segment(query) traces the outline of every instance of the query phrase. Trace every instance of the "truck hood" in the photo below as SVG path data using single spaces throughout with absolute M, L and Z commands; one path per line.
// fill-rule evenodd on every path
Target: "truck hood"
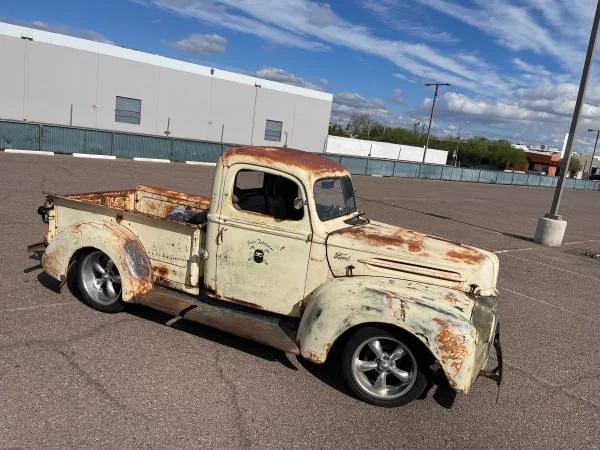
M 368 275 L 418 281 L 434 285 L 442 286 L 482 295 L 495 295 L 499 264 L 497 256 L 491 252 L 406 229 L 377 222 L 347 227 L 331 233 L 327 239 L 327 255 L 330 267 L 335 276 L 354 275 Z

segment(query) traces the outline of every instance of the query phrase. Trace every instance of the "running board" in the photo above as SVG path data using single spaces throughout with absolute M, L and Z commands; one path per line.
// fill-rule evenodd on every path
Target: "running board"
M 163 287 L 155 286 L 153 290 L 148 293 L 136 298 L 136 302 L 171 315 L 214 328 L 293 354 L 301 353 L 295 341 L 296 329 L 295 320 L 276 315 L 254 310 L 225 301 L 211 298 L 202 298 L 189 295 Z

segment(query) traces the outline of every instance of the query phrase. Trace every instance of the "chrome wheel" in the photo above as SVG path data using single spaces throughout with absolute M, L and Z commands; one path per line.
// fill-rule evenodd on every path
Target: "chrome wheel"
M 369 395 L 384 400 L 391 400 L 401 397 L 411 390 L 417 378 L 417 362 L 414 355 L 407 346 L 393 337 L 383 336 L 376 336 L 363 341 L 355 350 L 352 356 L 351 367 L 352 376 L 359 387 Z
M 81 286 L 89 297 L 98 304 L 107 306 L 113 304 L 119 300 L 121 296 L 121 279 L 119 273 L 112 260 L 105 254 L 99 251 L 94 251 L 84 256 L 80 268 L 80 280 Z

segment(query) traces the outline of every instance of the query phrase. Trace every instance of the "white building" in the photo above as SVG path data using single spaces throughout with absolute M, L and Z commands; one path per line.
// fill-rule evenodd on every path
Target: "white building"
M 327 153 L 366 157 L 382 158 L 414 162 L 423 162 L 424 147 L 418 147 L 406 145 L 342 137 L 329 135 L 326 148 Z M 447 165 L 448 151 L 428 148 L 425 157 L 425 163 Z
M 101 43 L 0 22 L 0 58 L 2 65 L 0 72 L 0 119 L 35 122 L 118 131 L 238 144 L 281 145 L 322 153 L 327 136 L 333 96 L 328 93 L 297 87 Z

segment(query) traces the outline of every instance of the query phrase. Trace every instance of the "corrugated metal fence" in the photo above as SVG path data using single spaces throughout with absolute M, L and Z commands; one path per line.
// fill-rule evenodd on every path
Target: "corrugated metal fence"
M 5 121 L 0 121 L 0 149 L 11 149 L 49 151 L 57 153 L 81 153 L 107 155 L 129 158 L 138 157 L 166 159 L 176 161 L 189 161 L 216 162 L 221 155 L 235 145 L 226 143 L 220 143 L 154 136 L 52 125 Z
M 515 173 L 489 170 L 454 167 L 442 165 L 424 164 L 394 160 L 358 157 L 333 154 L 327 154 L 326 156 L 348 168 L 352 174 L 361 175 L 367 175 L 390 176 L 436 180 L 511 185 L 546 187 L 555 187 L 559 177 L 537 175 L 524 173 Z M 567 178 L 564 187 L 585 190 L 600 191 L 600 181 L 579 180 Z
M 51 151 L 57 153 L 82 153 L 106 155 L 129 158 L 137 157 L 166 159 L 176 161 L 216 162 L 223 153 L 235 145 L 230 144 L 154 136 L 52 125 L 6 121 L 0 121 L 0 149 L 8 148 L 26 150 Z M 497 171 L 453 167 L 444 165 L 424 164 L 385 159 L 331 154 L 327 153 L 327 157 L 347 167 L 352 174 L 389 176 L 478 183 L 556 187 L 557 177 L 518 173 L 508 173 Z M 566 179 L 565 187 L 569 188 L 600 191 L 600 181 Z

